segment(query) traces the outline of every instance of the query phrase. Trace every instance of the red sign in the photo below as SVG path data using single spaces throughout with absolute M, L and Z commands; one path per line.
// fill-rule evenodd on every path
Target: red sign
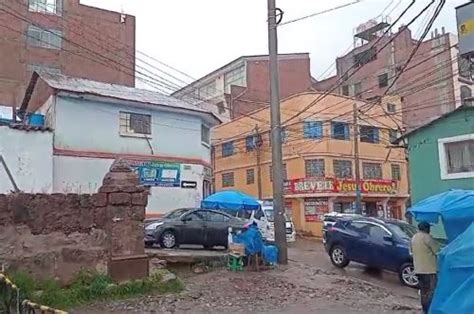
M 307 222 L 311 222 L 322 221 L 322 218 L 324 214 L 328 212 L 328 198 L 306 198 L 304 201 L 304 207 L 305 221 Z
M 339 193 L 356 192 L 356 184 L 355 180 L 351 179 L 322 178 L 321 178 L 304 178 L 285 181 L 285 194 L 302 194 L 325 193 Z M 361 180 L 360 183 L 362 193 L 368 194 L 372 193 L 379 194 L 396 194 L 398 190 L 397 181 L 389 180 Z

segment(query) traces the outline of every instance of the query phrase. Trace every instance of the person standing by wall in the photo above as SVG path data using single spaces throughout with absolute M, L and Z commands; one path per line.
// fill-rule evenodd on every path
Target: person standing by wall
M 439 244 L 436 242 L 430 234 L 430 223 L 423 221 L 418 224 L 419 231 L 413 236 L 411 243 L 411 248 L 413 256 L 415 272 L 419 280 L 420 291 L 422 308 L 424 313 L 428 313 L 429 308 L 437 282 L 437 254 L 440 248 Z

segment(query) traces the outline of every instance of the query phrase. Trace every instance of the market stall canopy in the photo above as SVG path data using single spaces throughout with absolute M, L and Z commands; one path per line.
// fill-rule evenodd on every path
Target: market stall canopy
M 440 216 L 449 242 L 453 241 L 456 237 L 465 231 L 474 221 L 474 190 L 452 190 L 426 198 L 407 210 L 414 216 L 417 221 L 426 221 L 430 223 L 438 223 Z
M 460 235 L 441 251 L 438 257 L 439 270 L 438 283 L 430 309 L 430 314 L 446 314 L 451 313 L 466 314 L 470 314 L 474 313 L 474 243 L 474 223 L 472 223 L 468 229 Z
M 223 210 L 255 210 L 260 208 L 260 204 L 255 198 L 251 196 L 236 190 L 226 190 L 224 191 L 218 192 L 211 195 L 204 199 L 201 203 L 201 208 Z

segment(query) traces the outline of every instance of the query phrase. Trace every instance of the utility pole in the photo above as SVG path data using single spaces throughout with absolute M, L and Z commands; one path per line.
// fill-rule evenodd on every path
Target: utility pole
M 357 104 L 355 101 L 353 104 L 353 111 L 354 145 L 354 151 L 355 169 L 356 191 L 356 206 L 355 210 L 356 214 L 362 214 L 361 205 L 361 195 L 360 176 L 360 172 L 359 149 L 359 134 L 358 115 L 358 111 Z
M 272 144 L 273 193 L 274 223 L 275 237 L 275 241 L 278 248 L 278 262 L 281 264 L 287 264 L 287 250 L 285 221 L 284 210 L 283 185 L 283 168 L 282 153 L 281 130 L 279 87 L 278 60 L 277 25 L 277 11 L 279 11 L 281 21 L 282 15 L 282 11 L 276 8 L 275 0 L 268 0 L 268 33 L 269 55 L 270 102 L 271 128 Z
M 261 167 L 261 153 L 262 139 L 260 134 L 259 131 L 258 125 L 255 126 L 256 142 L 256 153 L 257 173 L 257 189 L 258 199 L 262 201 L 262 188 Z

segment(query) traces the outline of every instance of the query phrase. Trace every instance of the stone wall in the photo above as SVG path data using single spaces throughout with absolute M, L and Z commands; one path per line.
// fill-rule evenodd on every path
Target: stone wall
M 33 194 L 17 193 L 5 195 L 0 194 L 0 264 L 11 270 L 23 270 L 40 277 L 52 277 L 66 284 L 82 268 L 93 269 L 103 272 L 107 271 L 108 266 L 114 257 L 140 256 L 144 254 L 143 241 L 143 221 L 147 202 L 148 192 L 144 187 L 138 186 L 138 179 L 125 162 L 120 161 L 114 163 L 104 178 L 103 185 L 96 194 Z

